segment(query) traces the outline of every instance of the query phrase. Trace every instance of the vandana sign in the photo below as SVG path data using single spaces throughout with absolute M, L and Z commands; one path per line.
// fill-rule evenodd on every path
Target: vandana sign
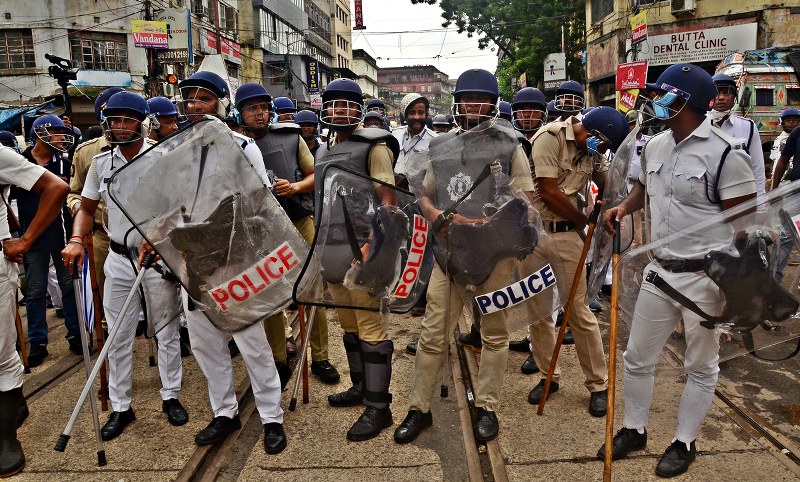
M 752 50 L 756 48 L 757 25 L 753 23 L 737 25 L 715 28 L 683 31 L 658 35 L 650 35 L 638 55 L 638 60 L 648 60 L 649 66 L 660 65 L 667 65 L 683 62 L 691 63 L 721 60 L 730 53 L 738 51 Z
M 168 39 L 167 26 L 166 22 L 159 21 L 132 20 L 132 34 L 135 47 L 156 48 L 168 49 Z

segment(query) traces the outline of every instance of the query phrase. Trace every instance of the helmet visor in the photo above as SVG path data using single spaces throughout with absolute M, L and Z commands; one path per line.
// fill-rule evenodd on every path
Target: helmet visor
M 74 132 L 69 128 L 58 126 L 54 126 L 48 123 L 37 126 L 34 130 L 36 137 L 54 150 L 62 153 L 67 152 L 71 149 L 74 144 L 75 138 Z
M 120 114 L 118 115 L 106 115 L 101 124 L 106 139 L 109 144 L 127 144 L 134 143 L 148 136 L 149 134 L 149 123 L 140 120 L 136 117 L 130 115 Z
M 544 119 L 546 118 L 546 114 L 544 110 L 531 106 L 523 106 L 523 107 L 513 109 L 513 115 L 512 124 L 515 129 L 524 132 L 533 132 L 539 129 L 543 123 Z
M 582 111 L 584 108 L 584 98 L 578 95 L 572 94 L 560 94 L 555 96 L 555 102 L 556 106 L 560 111 L 569 113 Z
M 362 122 L 363 116 L 363 104 L 345 99 L 334 99 L 323 103 L 320 117 L 320 121 L 334 129 L 342 129 L 357 126 Z
M 195 121 L 206 115 L 218 116 L 225 117 L 224 108 L 221 107 L 219 99 L 215 93 L 209 89 L 197 86 L 187 86 L 180 89 L 180 98 L 176 100 L 176 105 L 180 113 L 189 118 L 190 121 Z

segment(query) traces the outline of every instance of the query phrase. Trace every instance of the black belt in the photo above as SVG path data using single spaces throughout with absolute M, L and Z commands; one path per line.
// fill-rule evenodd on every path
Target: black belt
M 547 222 L 547 226 L 551 233 L 567 232 L 576 230 L 577 226 L 574 222 L 565 220 L 563 221 L 551 221 Z
M 112 240 L 109 240 L 109 247 L 111 251 L 115 253 L 129 258 L 131 257 L 129 249 L 123 245 L 116 242 Z
M 655 258 L 656 262 L 665 270 L 674 273 L 698 272 L 704 270 L 704 260 L 666 260 L 658 258 Z

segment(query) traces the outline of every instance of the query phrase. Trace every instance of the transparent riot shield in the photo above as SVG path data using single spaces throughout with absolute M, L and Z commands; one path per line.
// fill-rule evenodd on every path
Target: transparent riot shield
M 613 237 L 602 228 L 603 216 L 605 211 L 619 205 L 629 193 L 628 186 L 628 174 L 631 160 L 636 144 L 637 128 L 630 132 L 616 152 L 609 165 L 603 190 L 602 205 L 598 220 L 598 226 L 593 235 L 590 257 L 591 268 L 587 280 L 587 293 L 584 302 L 588 304 L 594 299 L 604 283 L 607 273 L 611 268 L 610 264 L 612 252 L 612 245 Z M 620 240 L 622 254 L 632 247 L 634 231 L 642 227 L 633 225 L 633 215 L 628 215 L 621 223 Z
M 309 258 L 298 280 L 294 294 L 295 301 L 303 304 L 377 311 L 384 307 L 394 313 L 404 313 L 410 310 L 425 291 L 433 265 L 429 224 L 420 212 L 415 198 L 411 193 L 336 164 L 328 164 L 323 171 L 315 174 L 323 177 L 323 196 L 316 234 Z M 369 297 L 352 297 L 347 303 L 337 300 L 326 299 L 318 289 L 321 279 L 328 283 L 367 293 Z M 391 204 L 380 202 L 391 197 Z
M 749 354 L 761 357 L 763 348 L 771 347 L 769 357 L 792 353 L 796 343 L 784 343 L 800 338 L 800 318 L 797 314 L 800 297 L 798 286 L 800 268 L 787 265 L 788 257 L 797 255 L 800 242 L 800 183 L 792 183 L 715 216 L 691 228 L 643 246 L 623 255 L 620 262 L 620 338 L 622 348 L 630 350 L 648 336 L 665 339 L 668 357 L 661 357 L 657 370 L 682 373 L 707 369 L 716 363 Z M 710 334 L 719 343 L 719 357 L 704 358 L 706 362 L 698 362 L 695 355 L 687 357 L 687 339 L 694 338 L 691 333 Z M 691 256 L 676 257 L 678 253 L 695 253 Z M 693 359 L 692 365 L 684 366 L 686 359 Z M 681 318 L 683 327 L 677 326 Z
M 528 162 L 513 132 L 499 125 L 483 126 L 470 131 L 442 136 L 431 143 L 429 150 L 416 154 L 407 163 L 406 172 L 412 192 L 416 194 L 423 212 L 429 217 L 439 216 L 432 227 L 434 256 L 440 269 L 461 290 L 463 302 L 472 307 L 465 312 L 472 312 L 476 318 L 501 312 L 507 322 L 529 324 L 550 315 L 560 304 L 556 286 L 561 277 L 547 261 L 535 262 L 529 257 L 541 242 L 543 234 L 540 216 L 524 193 L 516 187 L 512 174 L 521 175 L 512 168 L 515 162 Z M 513 310 L 524 308 L 530 312 L 523 316 L 512 316 Z M 508 325 L 511 332 L 524 325 Z
M 205 118 L 163 140 L 117 171 L 109 180 L 109 194 L 141 234 L 157 251 L 188 293 L 196 308 L 202 310 L 212 323 L 221 330 L 232 332 L 245 328 L 282 309 L 291 300 L 291 289 L 307 256 L 307 245 L 272 194 L 264 185 L 239 144 L 225 124 L 215 118 Z

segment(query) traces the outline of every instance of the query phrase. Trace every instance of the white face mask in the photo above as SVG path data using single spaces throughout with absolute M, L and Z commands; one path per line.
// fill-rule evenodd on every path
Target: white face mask
M 732 111 L 732 109 L 728 109 L 730 110 L 722 111 L 712 110 L 708 112 L 708 116 L 710 117 L 712 121 L 717 122 L 721 121 L 722 120 L 730 115 Z

